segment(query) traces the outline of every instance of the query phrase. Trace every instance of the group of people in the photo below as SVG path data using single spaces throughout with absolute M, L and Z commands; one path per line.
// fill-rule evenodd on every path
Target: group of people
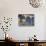
M 30 25 L 34 24 L 34 16 L 32 15 L 27 15 L 25 18 L 25 16 L 20 14 L 18 17 L 19 17 L 20 21 L 20 23 L 26 22 L 25 23 Z

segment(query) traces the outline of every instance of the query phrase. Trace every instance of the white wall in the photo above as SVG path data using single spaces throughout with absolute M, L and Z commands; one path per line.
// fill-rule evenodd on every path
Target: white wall
M 31 37 L 35 34 L 36 34 L 38 39 L 40 40 L 44 40 L 45 39 L 45 35 L 44 37 L 45 33 L 44 35 L 45 31 L 45 27 L 44 29 L 45 25 L 45 20 L 44 22 L 45 18 L 46 12 L 45 14 L 46 10 L 45 6 L 46 7 L 44 4 L 43 7 L 35 8 L 31 7 L 31 5 L 30 5 L 28 0 L 0 0 L 0 17 L 2 17 L 6 16 L 7 17 L 12 17 L 13 19 L 12 25 L 10 31 L 7 32 L 9 33 L 15 38 L 18 40 L 26 40 L 30 37 Z M 18 14 L 35 14 L 35 26 L 33 27 L 19 27 L 18 24 Z M 1 33 L 3 32 L 1 30 L 0 35 L 3 35 Z M 0 36 L 0 40 L 1 39 L 4 37 Z M 0 19 L 1 19 L 2 18 L 0 18 Z

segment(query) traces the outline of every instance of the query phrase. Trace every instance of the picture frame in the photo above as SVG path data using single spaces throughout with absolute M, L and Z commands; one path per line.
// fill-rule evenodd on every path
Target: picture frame
M 18 25 L 21 26 L 34 26 L 34 14 L 18 14 Z

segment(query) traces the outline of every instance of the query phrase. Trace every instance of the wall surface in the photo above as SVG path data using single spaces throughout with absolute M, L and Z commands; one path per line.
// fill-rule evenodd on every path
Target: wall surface
M 4 16 L 6 16 L 6 17 L 12 17 L 14 19 L 12 20 L 12 26 L 11 26 L 10 31 L 7 32 L 10 34 L 11 37 L 13 37 L 14 39 L 16 39 L 16 40 L 28 40 L 29 39 L 29 37 L 32 37 L 35 34 L 37 35 L 37 39 L 39 39 L 39 40 L 44 40 L 45 39 L 45 35 L 46 33 L 45 33 L 45 15 L 46 15 L 45 11 L 46 12 L 46 6 L 44 4 L 40 7 L 39 8 L 34 8 L 29 4 L 29 0 L 0 0 L 0 22 L 3 19 Z M 32 26 L 32 27 L 20 27 L 18 26 L 18 14 L 35 14 L 35 26 Z M 3 31 L 0 29 L 0 39 L 4 39 L 4 36 L 3 35 L 4 35 Z M 45 34 L 44 34 L 45 33 Z

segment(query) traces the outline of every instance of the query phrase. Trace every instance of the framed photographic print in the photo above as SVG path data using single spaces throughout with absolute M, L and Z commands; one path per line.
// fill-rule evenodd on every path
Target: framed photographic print
M 34 14 L 18 14 L 18 25 L 21 26 L 34 26 Z

